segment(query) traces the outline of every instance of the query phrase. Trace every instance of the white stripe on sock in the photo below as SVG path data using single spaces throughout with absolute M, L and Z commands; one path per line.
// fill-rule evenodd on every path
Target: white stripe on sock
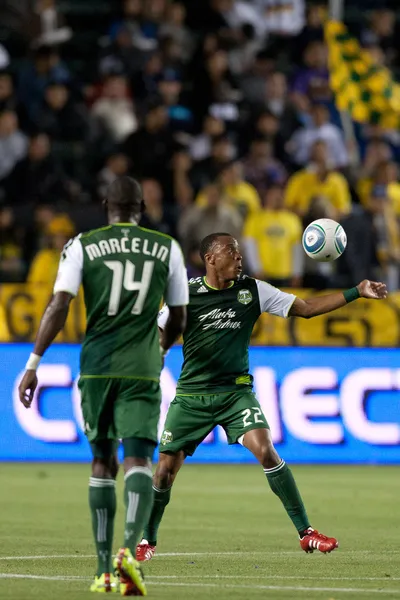
M 97 527 L 97 542 L 102 543 L 106 541 L 107 537 L 106 533 L 107 527 L 107 520 L 108 516 L 107 509 L 103 508 L 104 509 L 96 509 L 97 519 L 98 520 Z
M 135 523 L 136 517 L 137 512 L 140 498 L 139 494 L 134 492 L 128 491 L 128 504 L 127 515 L 126 519 L 127 523 Z
M 130 469 L 127 472 L 124 477 L 125 481 L 132 475 L 137 474 L 142 474 L 146 475 L 151 478 L 153 477 L 152 472 L 150 468 L 149 467 L 139 466 L 135 466 Z
M 115 487 L 116 483 L 117 482 L 113 479 L 109 478 L 98 478 L 90 477 L 89 482 L 89 486 L 92 487 Z
M 171 488 L 173 486 L 169 486 L 168 488 L 163 489 L 157 488 L 157 487 L 153 485 L 153 487 L 152 485 L 154 491 L 160 493 L 164 493 L 168 492 Z
M 283 468 L 285 465 L 286 464 L 284 460 L 280 460 L 282 461 L 277 466 L 270 469 L 265 469 L 264 467 L 264 472 L 266 475 L 269 474 L 273 473 Z

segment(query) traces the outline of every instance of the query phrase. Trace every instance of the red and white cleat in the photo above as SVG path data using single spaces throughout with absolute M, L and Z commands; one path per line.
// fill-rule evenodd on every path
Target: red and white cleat
M 338 541 L 334 538 L 326 536 L 311 528 L 309 528 L 305 536 L 300 539 L 300 545 L 303 550 L 308 553 L 312 553 L 314 549 L 318 550 L 323 553 L 329 553 L 339 547 Z
M 156 550 L 156 546 L 149 544 L 147 540 L 143 539 L 138 545 L 136 549 L 136 560 L 141 562 L 150 560 L 154 557 Z

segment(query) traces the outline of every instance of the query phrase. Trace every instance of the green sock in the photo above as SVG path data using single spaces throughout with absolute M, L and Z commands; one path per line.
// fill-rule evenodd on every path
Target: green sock
M 153 506 L 151 512 L 148 522 L 144 530 L 143 537 L 152 545 L 156 545 L 157 541 L 157 534 L 165 509 L 170 500 L 171 492 L 171 487 L 162 490 L 153 486 L 154 494 Z
M 99 478 L 91 477 L 89 481 L 89 503 L 92 516 L 92 525 L 95 541 L 98 559 L 98 564 L 97 577 L 104 573 L 109 573 L 113 572 L 111 564 L 114 523 L 116 511 L 116 503 L 115 480 L 107 478 Z
M 124 547 L 129 547 L 134 557 L 136 554 L 136 547 L 141 538 L 144 527 L 149 517 L 152 505 L 153 498 L 152 479 L 152 472 L 149 467 L 135 466 L 130 469 L 125 475 L 125 492 L 126 520 L 124 536 Z
M 310 525 L 306 511 L 299 491 L 293 476 L 289 468 L 283 460 L 280 464 L 271 469 L 263 469 L 272 491 L 279 497 L 288 515 L 299 533 L 304 532 Z

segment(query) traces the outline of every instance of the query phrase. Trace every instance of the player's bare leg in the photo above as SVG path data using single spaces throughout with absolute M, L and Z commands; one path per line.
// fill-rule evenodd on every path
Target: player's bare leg
M 149 520 L 143 534 L 143 538 L 136 551 L 136 556 L 137 560 L 142 561 L 150 560 L 155 554 L 157 541 L 157 533 L 166 507 L 170 501 L 171 489 L 177 475 L 185 459 L 185 455 L 182 450 L 177 453 L 160 453 L 156 471 L 153 478 L 154 501 Z
M 274 447 L 269 429 L 255 429 L 245 434 L 241 443 L 253 453 L 262 466 L 272 491 L 279 497 L 287 513 L 299 533 L 301 548 L 307 552 L 311 552 L 315 549 L 325 553 L 330 552 L 338 547 L 337 539 L 328 537 L 311 528 L 301 496 L 289 467 L 279 456 Z
M 90 589 L 94 592 L 118 592 L 118 586 L 117 581 L 113 574 L 112 561 L 112 550 L 114 521 L 116 510 L 115 478 L 118 470 L 118 464 L 114 455 L 105 456 L 113 451 L 112 445 L 107 441 L 106 447 L 101 443 L 92 446 L 95 450 L 95 457 L 92 463 L 92 473 L 89 483 L 89 503 L 92 516 L 92 525 L 98 559 L 98 566 L 95 580 Z M 96 456 L 96 451 L 104 456 Z

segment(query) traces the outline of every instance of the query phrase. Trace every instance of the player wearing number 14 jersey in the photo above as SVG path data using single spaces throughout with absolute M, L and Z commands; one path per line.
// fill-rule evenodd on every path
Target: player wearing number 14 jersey
M 82 284 L 87 312 L 87 328 L 81 354 L 80 386 L 85 430 L 93 452 L 92 475 L 89 482 L 89 501 L 98 559 L 98 570 L 91 592 L 116 592 L 119 588 L 122 595 L 147 595 L 140 568 L 134 557 L 137 545 L 150 512 L 153 498 L 151 461 L 156 444 L 161 395 L 159 381 L 163 355 L 184 329 L 188 299 L 187 276 L 180 247 L 174 239 L 156 232 L 140 228 L 137 224 L 144 206 L 140 186 L 135 180 L 125 177 L 111 184 L 106 203 L 109 225 L 79 236 L 67 244 L 62 254 L 53 297 L 42 319 L 35 345 L 19 389 L 21 402 L 29 409 L 37 384 L 36 369 L 43 354 L 64 325 L 71 301 Z M 114 519 L 116 510 L 115 478 L 117 469 L 115 458 L 116 444 L 120 438 L 123 442 L 124 455 L 126 520 L 123 545 L 113 564 L 120 576 L 120 587 L 114 576 L 111 561 Z M 159 307 L 163 297 L 169 307 L 170 315 L 160 344 L 157 323 Z
M 169 408 L 160 445 L 160 455 L 154 479 L 155 500 L 149 521 L 144 531 L 144 537 L 137 549 L 137 560 L 149 560 L 155 553 L 158 528 L 170 497 L 172 484 L 187 455 L 192 455 L 198 446 L 217 424 L 225 429 L 229 444 L 239 443 L 249 449 L 261 464 L 272 491 L 278 496 L 299 534 L 301 548 L 308 553 L 316 549 L 326 554 L 339 546 L 337 540 L 312 529 L 300 494 L 290 469 L 277 453 L 273 445 L 267 421 L 252 389 L 252 378 L 249 373 L 248 348 L 253 327 L 262 311 L 285 318 L 292 315 L 307 318 L 332 311 L 361 296 L 378 299 L 386 296 L 385 284 L 364 281 L 353 289 L 304 300 L 283 292 L 264 282 L 241 275 L 242 260 L 237 241 L 228 234 L 216 233 L 205 238 L 201 245 L 201 254 L 206 267 L 206 276 L 191 281 L 189 285 L 190 299 L 183 348 L 184 362 L 178 383 L 176 396 Z M 159 328 L 164 329 L 169 309 L 163 309 L 159 317 Z

